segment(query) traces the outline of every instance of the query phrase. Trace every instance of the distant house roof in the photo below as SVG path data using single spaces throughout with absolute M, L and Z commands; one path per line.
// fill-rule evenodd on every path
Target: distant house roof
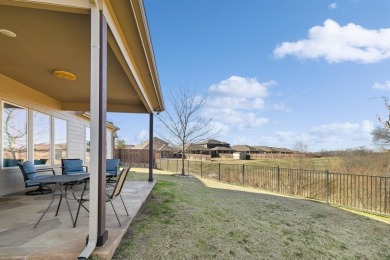
M 224 147 L 219 146 L 215 147 L 209 150 L 216 151 L 235 151 L 234 149 L 225 147 Z
M 286 148 L 280 148 L 274 147 L 270 147 L 270 150 L 271 148 L 273 152 L 284 153 L 294 153 L 294 151 Z
M 231 146 L 231 148 L 239 152 L 256 152 L 258 151 L 255 147 L 247 145 L 235 145 Z
M 294 153 L 294 151 L 286 148 L 278 148 L 281 152 L 288 153 Z
M 274 151 L 270 148 L 266 146 L 255 146 L 255 148 L 262 152 L 271 152 Z
M 178 150 L 174 148 L 169 146 L 168 142 L 165 141 L 157 137 L 154 137 L 153 140 L 153 149 L 159 151 L 175 151 Z M 137 145 L 132 149 L 140 149 L 149 150 L 149 140 L 144 142 L 141 144 Z
M 192 143 L 188 144 L 187 144 L 184 149 L 186 151 L 208 151 L 211 150 L 200 145 Z
M 201 142 L 197 143 L 201 145 L 204 144 L 218 144 L 216 145 L 221 144 L 228 144 L 229 146 L 229 143 L 224 142 L 214 139 L 208 139 L 208 140 Z

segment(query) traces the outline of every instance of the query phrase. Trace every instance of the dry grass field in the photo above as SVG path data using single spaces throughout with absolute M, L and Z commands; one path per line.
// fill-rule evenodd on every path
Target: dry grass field
M 165 174 L 154 174 L 157 181 L 155 188 L 136 217 L 112 259 L 390 259 L 390 225 L 373 219 L 313 201 L 293 198 L 266 193 L 262 193 L 258 190 L 218 183 L 208 180 L 203 182 L 195 178 L 182 178 Z M 147 180 L 146 174 L 136 173 L 130 177 L 139 180 Z

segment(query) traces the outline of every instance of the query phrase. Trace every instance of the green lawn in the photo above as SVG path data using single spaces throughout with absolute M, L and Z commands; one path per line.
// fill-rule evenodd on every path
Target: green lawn
M 157 184 L 131 225 L 112 259 L 390 259 L 390 225 L 317 202 L 258 193 L 206 187 L 199 179 L 154 174 Z M 135 173 L 130 177 L 134 180 L 147 180 L 147 174 Z

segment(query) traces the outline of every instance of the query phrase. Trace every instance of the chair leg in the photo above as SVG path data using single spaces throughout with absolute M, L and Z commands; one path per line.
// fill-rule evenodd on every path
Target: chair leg
M 119 194 L 121 200 L 127 214 L 128 217 L 129 215 L 129 214 L 123 199 L 121 195 Z
M 121 223 L 115 209 L 111 199 L 109 200 L 110 202 L 116 217 L 118 221 L 120 227 L 121 227 Z
M 74 227 L 76 227 L 77 222 L 79 214 L 79 213 L 81 206 L 88 212 L 90 211 L 82 204 L 88 200 L 83 199 L 84 193 L 87 191 L 85 190 L 84 190 L 81 195 L 80 199 L 76 199 L 76 197 L 73 192 L 74 199 L 75 198 L 79 203 L 78 208 L 75 219 L 74 223 Z

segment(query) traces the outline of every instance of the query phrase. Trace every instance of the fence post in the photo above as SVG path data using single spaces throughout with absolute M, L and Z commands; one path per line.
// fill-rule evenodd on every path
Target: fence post
M 177 164 L 176 162 L 176 173 L 178 173 L 178 164 L 179 160 L 176 160 Z
M 167 162 L 167 169 L 165 170 L 169 171 L 169 163 L 170 159 L 168 157 Z
M 188 175 L 189 175 L 190 169 L 190 162 L 188 159 L 187 170 Z
M 218 168 L 219 182 L 221 180 L 221 176 L 220 169 L 221 164 L 219 162 L 218 164 Z
M 277 170 L 277 192 L 280 193 L 280 168 L 278 165 Z
M 202 179 L 202 160 L 200 163 L 200 175 Z
M 245 164 L 243 164 L 242 171 L 242 185 L 245 186 L 245 178 L 244 180 L 245 172 Z
M 329 203 L 330 190 L 329 187 L 329 170 L 324 171 L 326 172 L 326 199 L 328 205 Z

